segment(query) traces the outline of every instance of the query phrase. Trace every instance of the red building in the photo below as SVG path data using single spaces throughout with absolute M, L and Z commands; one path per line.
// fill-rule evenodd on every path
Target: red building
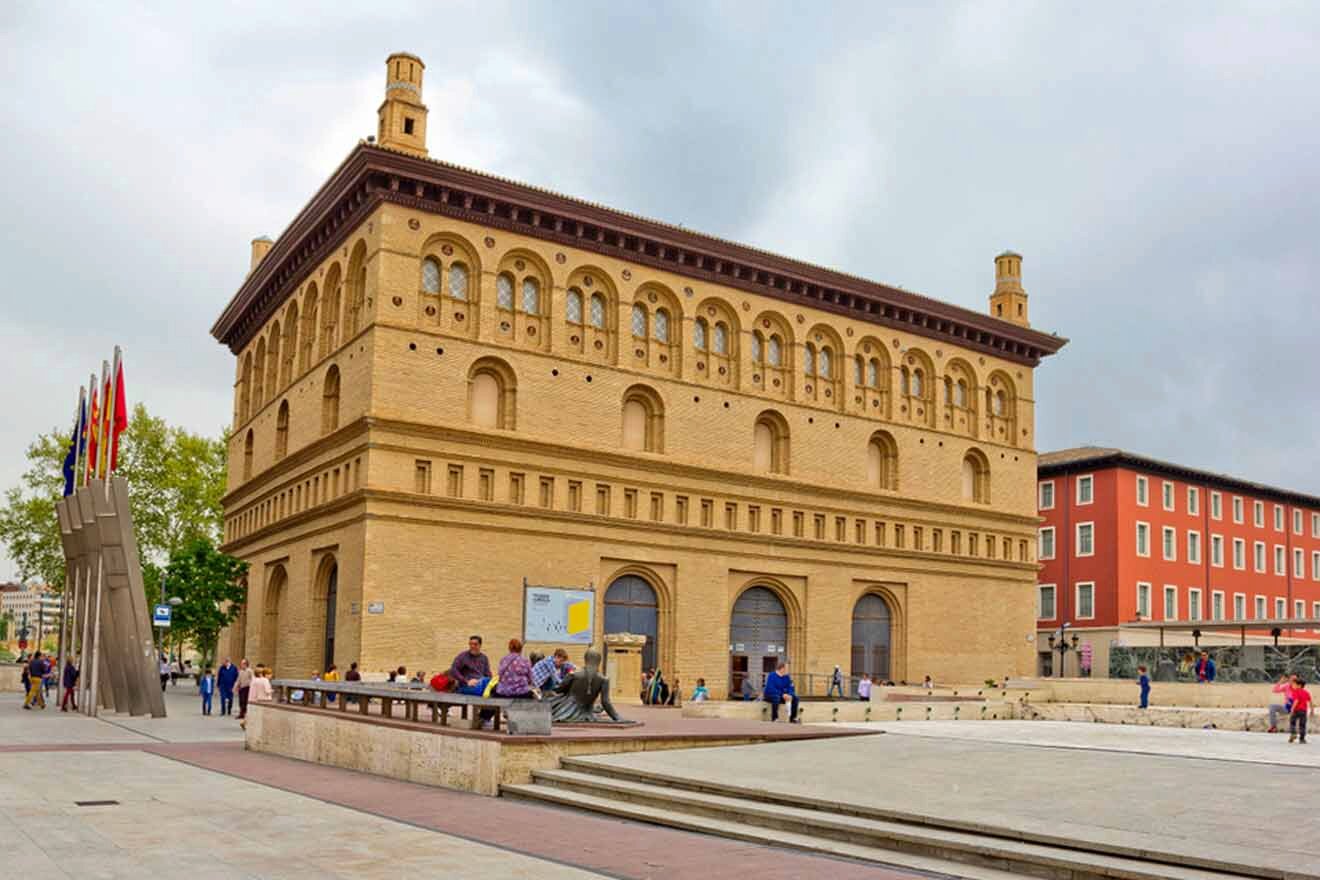
M 1041 454 L 1038 465 L 1038 507 L 1042 520 L 1038 542 L 1037 639 L 1041 674 L 1054 674 L 1061 654 L 1050 647 L 1050 637 L 1059 640 L 1061 628 L 1069 645 L 1076 635 L 1079 650 L 1065 652 L 1065 674 L 1107 675 L 1110 645 L 1192 644 L 1191 623 L 1243 624 L 1235 628 L 1206 628 L 1200 644 L 1223 644 L 1272 640 L 1271 629 L 1282 628 L 1281 641 L 1315 641 L 1320 613 L 1320 498 L 1140 456 L 1117 449 L 1084 447 Z M 1161 621 L 1176 625 L 1164 631 L 1132 624 Z

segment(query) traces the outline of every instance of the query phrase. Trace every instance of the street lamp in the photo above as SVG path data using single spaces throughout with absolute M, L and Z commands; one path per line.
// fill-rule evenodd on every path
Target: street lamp
M 1064 678 L 1066 655 L 1070 647 L 1075 651 L 1079 650 L 1080 636 L 1073 632 L 1069 645 L 1069 640 L 1061 628 L 1059 636 L 1052 634 L 1048 635 L 1048 644 L 1052 653 L 1056 646 L 1059 653 L 1059 672 L 1057 677 Z

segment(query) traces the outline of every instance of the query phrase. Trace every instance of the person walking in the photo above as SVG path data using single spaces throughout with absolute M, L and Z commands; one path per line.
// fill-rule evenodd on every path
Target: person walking
M 202 700 L 202 715 L 207 716 L 212 715 L 212 700 L 215 687 L 215 681 L 211 670 L 208 666 L 198 680 L 198 687 Z
M 1140 697 L 1139 708 L 1144 709 L 1148 708 L 1151 685 L 1149 676 L 1147 672 L 1147 667 L 1140 665 L 1137 669 L 1139 676 Z
M 843 678 L 840 666 L 835 665 L 832 675 L 830 685 L 827 694 L 827 698 L 833 695 L 837 691 L 839 700 L 844 698 L 843 685 Z
M 1202 651 L 1200 657 L 1196 663 L 1194 669 L 1196 679 L 1198 683 L 1211 683 L 1215 680 L 1216 668 L 1214 661 L 1209 657 L 1208 652 Z
M 1275 733 L 1279 731 L 1278 718 L 1280 714 L 1287 715 L 1291 714 L 1291 700 L 1289 695 L 1294 683 L 1294 675 L 1285 674 L 1280 676 L 1272 688 L 1272 694 L 1277 695 L 1268 706 L 1268 733 Z
M 859 700 L 869 702 L 871 697 L 873 683 L 868 674 L 864 673 L 857 687 L 858 697 Z
M 703 702 L 709 700 L 709 692 L 704 678 L 697 678 L 697 684 L 690 698 L 690 702 Z
M 62 675 L 62 682 L 63 692 L 61 702 L 61 711 L 67 711 L 71 703 L 74 712 L 78 711 L 76 700 L 76 688 L 79 677 L 79 671 L 73 662 L 72 657 L 68 657 Z
M 770 704 L 771 710 L 771 721 L 775 723 L 778 719 L 780 706 L 784 702 L 791 702 L 789 723 L 798 723 L 799 699 L 795 692 L 793 682 L 787 671 L 787 662 L 781 662 L 776 669 L 767 678 L 764 690 L 764 701 Z
M 237 680 L 239 703 L 239 711 L 238 720 L 243 721 L 246 717 L 246 712 L 250 696 L 251 688 L 254 676 L 247 659 L 245 657 L 240 661 Z
M 23 707 L 30 710 L 34 704 L 38 704 L 43 711 L 46 707 L 42 681 L 46 673 L 46 664 L 41 651 L 37 649 L 25 668 L 28 678 L 28 688 Z
M 1290 722 L 1289 729 L 1290 733 L 1289 742 L 1306 743 L 1307 722 L 1312 706 L 1312 698 L 1306 687 L 1306 681 L 1298 677 L 1290 693 L 1292 706 L 1289 718 Z
M 170 677 L 170 663 L 164 654 L 161 654 L 158 662 L 158 668 L 161 690 L 164 694 Z
M 233 708 L 234 691 L 239 675 L 239 671 L 232 663 L 229 657 L 225 657 L 223 662 L 218 671 L 216 678 L 216 683 L 220 698 L 220 715 L 231 715 Z

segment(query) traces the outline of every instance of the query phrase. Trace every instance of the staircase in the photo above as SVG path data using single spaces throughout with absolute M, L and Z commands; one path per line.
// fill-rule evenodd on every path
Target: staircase
M 1246 877 L 1285 880 L 1306 876 L 1267 868 L 1222 863 L 1179 854 L 1145 852 L 1121 845 L 1057 839 L 1005 828 L 961 827 L 926 816 L 890 813 L 862 815 L 843 804 L 807 807 L 746 788 L 732 793 L 697 781 L 655 776 L 641 771 L 592 763 L 591 758 L 564 758 L 560 769 L 534 771 L 531 784 L 502 786 L 504 796 L 750 842 L 976 880 L 1020 880 L 1023 874 L 1054 880 L 1241 880 Z

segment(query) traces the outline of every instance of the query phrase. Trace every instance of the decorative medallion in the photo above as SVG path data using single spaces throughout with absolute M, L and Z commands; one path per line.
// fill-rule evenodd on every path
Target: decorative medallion
M 635 350 L 635 356 L 639 358 L 645 358 L 645 351 L 639 348 Z
M 706 367 L 705 362 L 701 362 L 699 361 L 696 366 L 698 370 L 705 370 Z
M 570 337 L 570 341 L 574 344 L 578 344 L 580 342 L 580 338 L 576 333 Z
M 495 245 L 495 238 L 488 236 L 484 238 L 484 243 L 487 248 L 493 248 Z
M 566 262 L 566 255 L 562 252 L 557 252 L 555 256 L 556 263 L 563 264 Z
M 436 308 L 432 305 L 428 305 L 425 310 L 425 313 L 429 316 L 434 316 L 436 313 Z
M 991 380 L 991 384 L 994 385 L 998 385 L 998 378 L 996 377 L 992 377 Z
M 441 250 L 444 255 L 449 256 L 453 254 L 453 246 L 447 243 L 442 246 Z
M 393 296 L 392 302 L 395 307 L 400 307 L 403 303 L 402 297 L 398 296 Z
M 899 339 L 895 338 L 892 343 L 893 347 L 896 349 L 900 348 L 900 343 Z
M 860 396 L 856 396 L 855 399 L 855 403 L 860 404 L 862 403 L 862 397 Z
M 825 391 L 825 395 L 828 399 L 832 397 L 832 389 L 827 388 Z
M 763 380 L 760 374 L 754 374 L 751 380 L 755 383 L 759 383 Z
M 684 287 L 684 292 L 686 296 L 691 297 L 695 291 L 689 286 Z
M 807 394 L 813 393 L 813 386 L 809 384 L 805 386 L 805 390 Z
M 648 301 L 653 304 L 658 301 L 658 295 L 654 292 L 650 292 L 648 295 Z
M 935 354 L 937 358 L 942 358 L 943 354 L 941 349 L 936 349 L 936 350 Z
M 536 336 L 536 326 L 528 326 L 526 329 L 526 334 L 529 336 Z
M 719 375 L 725 375 L 727 374 L 727 370 L 725 366 L 720 366 L 718 370 Z
M 762 324 L 763 328 L 767 329 L 771 327 L 771 322 L 767 319 L 763 319 Z
M 510 322 L 504 321 L 500 325 L 500 329 L 504 332 L 508 332 L 511 328 Z
M 817 333 L 814 338 L 816 342 L 821 342 L 823 338 L 821 334 Z
M 872 399 L 872 404 L 873 408 L 878 408 L 879 406 L 880 401 L 877 399 L 873 400 Z
M 854 334 L 854 330 L 851 326 L 846 329 L 846 335 L 851 338 Z
M 708 315 L 713 316 L 717 315 L 717 310 L 712 306 L 707 309 Z
M 659 357 L 659 359 L 662 364 L 667 363 L 668 359 L 667 355 L 662 353 Z
M 909 355 L 907 359 L 907 363 L 910 365 L 915 364 L 915 360 L 914 357 Z
M 624 268 L 621 273 L 624 280 L 630 280 L 632 276 L 631 270 Z
M 420 222 L 417 218 L 413 218 L 408 221 L 408 225 L 411 230 L 416 231 L 420 229 Z
M 907 405 L 905 404 L 900 406 L 900 412 L 906 413 L 907 411 Z
M 594 343 L 594 347 L 598 350 L 603 349 L 604 345 L 601 340 L 596 340 Z
M 521 259 L 517 259 L 514 264 L 516 269 L 520 271 L 525 270 L 525 261 Z
M 917 414 L 920 417 L 924 416 L 924 409 L 918 409 Z
M 801 314 L 796 315 L 796 322 L 802 325 L 805 321 L 805 317 Z
M 454 312 L 454 320 L 461 322 L 465 320 L 465 314 L 461 312 Z
M 751 310 L 751 305 L 747 302 L 743 302 L 742 307 L 745 312 Z
M 586 275 L 583 279 L 583 283 L 585 287 L 590 288 L 594 285 L 594 277 L 590 275 Z
M 773 380 L 773 386 L 777 388 L 781 385 L 781 381 L 778 377 Z
M 979 360 L 979 364 L 981 365 L 985 365 L 985 358 L 980 356 Z

